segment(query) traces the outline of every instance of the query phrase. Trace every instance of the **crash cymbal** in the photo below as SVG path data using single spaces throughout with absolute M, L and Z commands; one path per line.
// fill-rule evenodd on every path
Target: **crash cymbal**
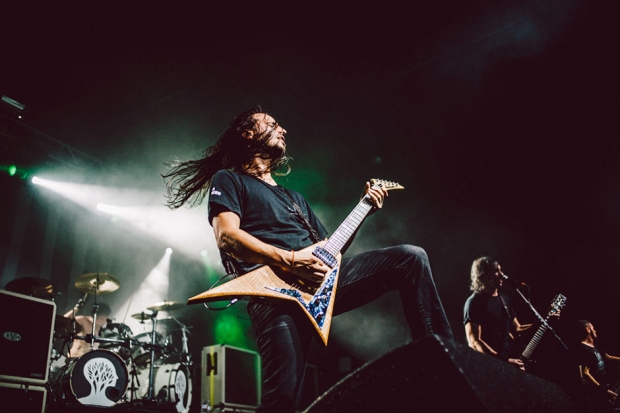
M 17 293 L 43 299 L 53 298 L 56 289 L 50 281 L 45 279 L 33 277 L 28 277 L 24 278 L 20 278 L 13 280 L 6 285 L 5 289 Z
M 97 295 L 110 293 L 116 291 L 120 286 L 120 282 L 113 276 L 107 273 L 87 273 L 89 274 L 84 274 L 77 279 L 75 283 L 76 288 L 80 291 L 87 294 L 97 294 Z
M 146 308 L 149 310 L 154 311 L 171 311 L 179 309 L 185 307 L 185 304 L 179 302 L 169 301 L 161 301 L 163 302 L 158 302 Z
M 131 315 L 131 317 L 138 320 L 142 323 L 146 320 L 149 320 L 153 318 L 154 317 L 154 313 L 150 312 L 146 312 L 145 311 Z

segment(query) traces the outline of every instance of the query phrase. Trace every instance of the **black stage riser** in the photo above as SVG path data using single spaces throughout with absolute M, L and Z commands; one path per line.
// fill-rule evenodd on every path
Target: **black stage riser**
M 325 393 L 307 409 L 304 413 L 328 413 L 403 412 L 410 411 L 439 413 L 443 412 L 510 413 L 567 413 L 576 412 L 575 406 L 560 387 L 550 382 L 523 372 L 509 364 L 474 351 L 468 347 L 437 336 L 431 336 L 397 349 L 378 359 L 368 363 L 352 373 Z

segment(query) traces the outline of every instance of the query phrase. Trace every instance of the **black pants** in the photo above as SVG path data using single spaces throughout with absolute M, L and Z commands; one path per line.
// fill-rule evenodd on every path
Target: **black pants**
M 410 245 L 401 245 L 359 254 L 342 260 L 334 310 L 334 316 L 362 306 L 391 290 L 399 290 L 406 318 L 414 340 L 429 334 L 436 334 L 453 339 L 452 332 L 437 292 L 426 253 L 423 249 Z M 258 412 L 294 413 L 299 403 L 308 352 L 314 330 L 304 314 L 293 304 L 272 305 L 252 302 L 248 307 L 262 361 L 263 375 L 262 397 Z

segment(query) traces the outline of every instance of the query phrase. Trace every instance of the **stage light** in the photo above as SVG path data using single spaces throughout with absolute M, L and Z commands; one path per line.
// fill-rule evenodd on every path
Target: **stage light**
M 22 116 L 26 106 L 8 97 L 3 95 L 0 101 L 1 103 L 1 107 L 6 111 L 16 116 L 21 120 Z
M 129 326 L 134 334 L 143 333 L 149 331 L 151 327 L 146 323 L 142 324 L 139 320 L 129 317 L 129 315 L 142 312 L 146 308 L 156 302 L 169 300 L 170 268 L 170 254 L 166 253 L 161 258 L 158 263 L 154 266 L 144 280 L 127 301 L 118 307 L 115 317 Z M 170 315 L 164 311 L 160 311 L 158 318 L 166 318 Z
M 170 254 L 168 255 L 172 254 L 173 251 L 172 248 L 167 248 L 166 250 L 166 254 Z
M 16 165 L 0 165 L 0 170 L 4 170 L 5 171 L 11 176 L 15 176 L 17 173 L 19 171 L 23 173 L 23 171 L 19 170 L 18 169 Z
M 110 220 L 119 224 L 123 222 L 160 241 L 182 254 L 202 261 L 199 254 L 204 250 L 208 250 L 210 256 L 219 263 L 219 257 L 214 236 L 212 231 L 196 231 L 196 228 L 209 228 L 209 223 L 204 208 L 183 209 L 171 211 L 162 204 L 163 195 L 159 192 L 128 188 L 110 187 L 88 184 L 57 181 L 41 178 L 36 176 L 31 179 L 34 184 L 41 186 L 89 210 L 111 215 Z

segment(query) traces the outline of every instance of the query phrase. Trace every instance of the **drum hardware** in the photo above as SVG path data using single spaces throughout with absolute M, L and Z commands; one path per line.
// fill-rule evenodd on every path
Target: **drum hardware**
M 130 328 L 126 324 L 120 323 L 112 323 L 110 319 L 108 319 L 108 323 L 100 329 L 99 336 L 94 340 L 99 343 L 99 348 L 109 350 L 116 353 L 125 360 L 131 355 L 131 343 L 130 341 L 133 334 Z
M 188 348 L 188 335 L 191 335 L 191 332 L 189 331 L 189 327 L 174 317 L 170 316 L 170 317 L 157 320 L 165 326 L 168 331 L 176 330 L 172 327 L 176 327 L 183 333 L 181 338 L 182 342 L 182 350 L 180 354 L 182 358 L 186 362 L 190 362 L 190 356 Z
M 154 381 L 154 372 L 155 350 L 155 344 L 156 332 L 157 318 L 158 310 L 152 310 L 153 317 L 152 318 L 151 349 L 150 356 L 149 377 L 148 398 L 152 400 L 153 399 Z
M 94 349 L 94 338 L 96 334 L 96 324 L 99 305 L 97 302 L 97 295 L 106 294 L 116 291 L 120 286 L 120 282 L 113 276 L 107 273 L 88 273 L 82 275 L 76 280 L 75 285 L 77 289 L 85 294 L 84 300 L 88 294 L 94 295 L 94 301 L 92 305 L 93 309 L 92 315 L 93 321 L 92 320 L 91 349 Z M 74 319 L 75 317 L 75 308 L 74 310 Z

